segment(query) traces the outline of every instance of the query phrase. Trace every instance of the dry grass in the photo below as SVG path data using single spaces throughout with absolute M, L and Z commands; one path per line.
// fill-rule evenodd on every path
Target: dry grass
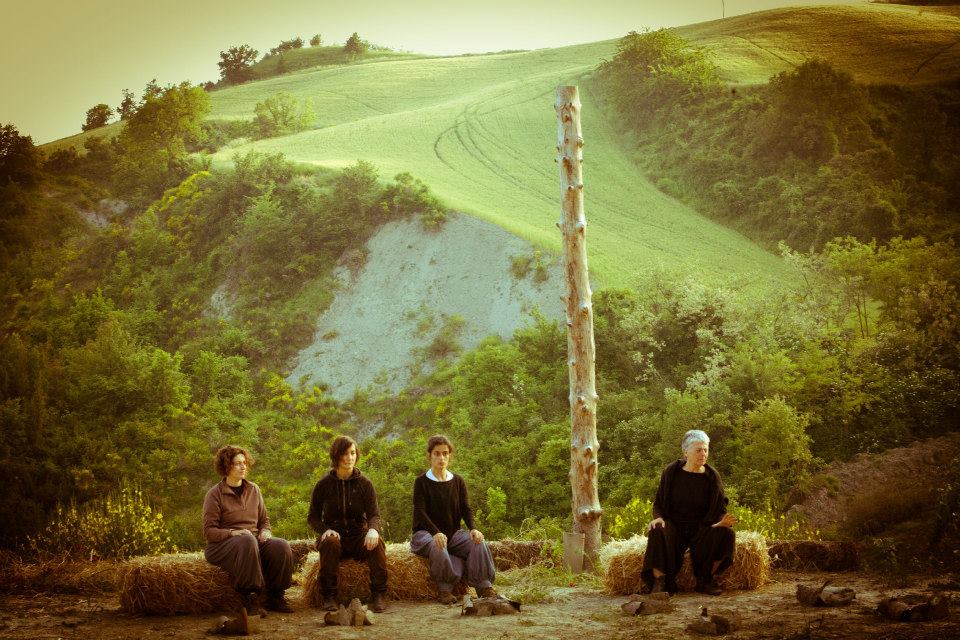
M 626 540 L 611 541 L 601 549 L 601 566 L 604 572 L 603 579 L 605 590 L 612 595 L 625 595 L 637 592 L 639 588 L 647 537 L 638 535 Z M 769 558 L 764 537 L 754 532 L 737 531 L 736 536 L 736 546 L 733 565 L 716 579 L 723 589 L 739 590 L 752 590 L 767 582 Z M 686 554 L 683 567 L 677 577 L 677 585 L 681 591 L 692 591 L 695 585 L 690 556 Z
M 184 613 L 204 613 L 237 609 L 241 604 L 239 595 L 233 588 L 228 574 L 205 560 L 202 553 L 174 554 L 155 557 L 136 558 L 124 564 L 120 593 L 121 610 L 128 613 L 141 614 L 174 615 Z
M 27 594 L 46 593 L 59 593 L 97 595 L 116 591 L 119 587 L 123 563 L 112 561 L 87 562 L 62 558 L 53 558 L 32 563 L 24 562 L 15 553 L 3 552 L 0 556 L 0 592 L 10 592 Z
M 802 541 L 776 541 L 769 544 L 768 552 L 771 559 L 770 564 L 773 568 L 804 571 L 844 571 L 857 569 L 860 565 L 859 555 L 856 546 L 851 542 Z

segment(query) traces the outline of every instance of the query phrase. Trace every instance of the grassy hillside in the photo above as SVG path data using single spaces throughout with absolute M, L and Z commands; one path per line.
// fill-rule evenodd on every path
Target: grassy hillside
M 351 54 L 345 52 L 342 45 L 335 46 L 305 47 L 287 51 L 280 55 L 268 56 L 250 67 L 251 78 L 256 80 L 270 77 L 283 73 L 288 73 L 303 69 L 322 66 L 350 64 L 362 64 L 387 60 L 423 58 L 420 54 L 387 50 L 370 50 L 357 60 L 351 60 Z
M 281 91 L 315 102 L 318 129 L 296 135 L 261 141 L 223 151 L 214 160 L 226 163 L 235 151 L 251 147 L 270 152 L 282 152 L 293 160 L 340 168 L 361 159 L 374 163 L 387 176 L 406 170 L 421 178 L 450 205 L 493 222 L 547 249 L 559 251 L 558 214 L 558 173 L 554 162 L 557 126 L 553 107 L 555 86 L 565 83 L 581 83 L 601 59 L 614 53 L 613 41 L 550 50 L 481 56 L 385 62 L 298 73 L 213 93 L 213 118 L 250 118 L 256 102 Z M 590 229 L 591 270 L 607 285 L 626 285 L 643 272 L 655 268 L 695 274 L 710 282 L 736 280 L 743 283 L 782 277 L 783 271 L 777 258 L 759 249 L 739 235 L 700 216 L 661 193 L 639 175 L 634 164 L 620 146 L 614 129 L 601 118 L 592 94 L 583 93 L 584 109 L 586 208 Z
M 872 4 L 861 6 L 842 6 L 776 9 L 683 27 L 677 30 L 681 36 L 709 49 L 721 68 L 724 79 L 736 83 L 762 83 L 774 74 L 794 67 L 811 57 L 825 57 L 839 68 L 849 72 L 859 81 L 869 83 L 923 84 L 960 77 L 960 11 L 955 7 L 926 7 Z

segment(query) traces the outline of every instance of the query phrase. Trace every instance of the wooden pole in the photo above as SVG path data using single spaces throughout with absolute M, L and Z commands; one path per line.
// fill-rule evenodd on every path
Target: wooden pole
M 558 117 L 558 163 L 560 167 L 561 219 L 558 223 L 563 236 L 564 252 L 564 268 L 567 290 L 564 296 L 568 342 L 569 397 L 571 416 L 571 458 L 570 479 L 572 491 L 573 530 L 584 534 L 584 570 L 597 571 L 600 542 L 600 519 L 602 514 L 597 487 L 597 455 L 599 444 L 596 434 L 596 407 L 598 399 L 595 382 L 595 345 L 593 332 L 592 295 L 589 284 L 585 237 L 586 221 L 583 207 L 582 154 L 583 142 L 580 119 L 580 104 L 577 86 L 559 86 L 556 91 L 556 109 Z

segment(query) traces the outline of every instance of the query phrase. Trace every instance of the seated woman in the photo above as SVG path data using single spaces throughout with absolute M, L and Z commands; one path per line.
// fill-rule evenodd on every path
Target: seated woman
M 339 436 L 332 442 L 329 453 L 332 470 L 317 482 L 313 490 L 308 516 L 308 523 L 320 535 L 317 546 L 321 558 L 320 583 L 323 593 L 323 608 L 334 612 L 338 607 L 336 599 L 339 561 L 351 558 L 367 562 L 369 568 L 371 597 L 370 608 L 377 613 L 386 610 L 384 597 L 387 587 L 387 571 L 385 545 L 379 533 L 380 519 L 376 493 L 371 481 L 355 467 L 359 454 L 356 442 L 348 436 Z
M 479 597 L 493 597 L 497 595 L 492 586 L 495 575 L 495 565 L 490 551 L 481 532 L 475 528 L 472 509 L 469 504 L 466 486 L 462 478 L 450 472 L 447 468 L 454 449 L 449 439 L 441 435 L 434 435 L 428 440 L 427 447 L 430 469 L 416 478 L 414 485 L 413 535 L 410 544 L 412 552 L 429 559 L 431 577 L 438 584 L 439 601 L 444 604 L 452 604 L 458 601 L 453 594 L 453 587 L 460 582 L 465 566 L 468 583 L 475 588 Z M 469 532 L 460 528 L 462 522 L 469 528 Z
M 709 437 L 702 430 L 690 430 L 683 436 L 682 447 L 684 457 L 668 465 L 663 472 L 653 505 L 654 520 L 648 526 L 648 540 L 641 577 L 645 592 L 667 591 L 674 594 L 677 590 L 676 577 L 682 566 L 685 550 L 690 549 L 697 592 L 718 596 L 722 591 L 714 577 L 732 564 L 736 537 L 732 528 L 736 520 L 726 509 L 728 501 L 724 494 L 722 481 L 717 471 L 706 463 L 709 451 Z
M 264 608 L 285 613 L 293 612 L 283 593 L 290 587 L 294 566 L 292 554 L 288 541 L 272 536 L 269 519 L 259 487 L 246 479 L 248 469 L 255 463 L 252 457 L 244 448 L 228 445 L 217 450 L 214 460 L 216 470 L 222 479 L 207 492 L 203 505 L 203 533 L 206 541 L 205 556 L 207 561 L 221 568 L 231 576 L 235 588 L 245 600 L 245 605 L 250 613 L 261 613 L 260 601 L 265 592 Z

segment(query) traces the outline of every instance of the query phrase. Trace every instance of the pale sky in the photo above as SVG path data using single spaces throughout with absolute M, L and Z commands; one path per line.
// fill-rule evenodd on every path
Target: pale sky
M 342 43 L 354 31 L 372 43 L 420 53 L 447 54 L 552 47 L 621 37 L 631 30 L 694 23 L 742 13 L 783 6 L 819 4 L 849 4 L 860 0 L 485 0 L 467 3 L 450 0 L 173 0 L 146 2 L 131 0 L 0 0 L 3 22 L 0 28 L 0 124 L 11 123 L 39 144 L 78 133 L 88 108 L 103 101 L 115 109 L 125 87 L 134 91 L 138 99 L 145 84 L 154 77 L 162 85 L 188 80 L 195 83 L 218 79 L 219 52 L 235 45 L 249 44 L 262 54 L 281 41 L 299 36 L 306 40 L 319 31 L 325 44 Z

